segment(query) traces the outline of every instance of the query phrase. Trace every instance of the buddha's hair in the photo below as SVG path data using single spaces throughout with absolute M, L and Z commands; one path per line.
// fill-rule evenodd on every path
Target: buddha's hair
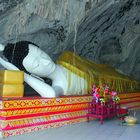
M 28 55 L 29 51 L 29 44 L 32 44 L 36 46 L 36 47 L 40 47 L 35 44 L 31 42 L 27 41 L 19 41 L 21 42 L 12 43 L 8 43 L 5 47 L 4 52 L 3 50 L 3 54 L 8 60 L 10 62 L 19 68 L 19 69 L 27 72 L 23 65 L 23 61 L 26 56 Z

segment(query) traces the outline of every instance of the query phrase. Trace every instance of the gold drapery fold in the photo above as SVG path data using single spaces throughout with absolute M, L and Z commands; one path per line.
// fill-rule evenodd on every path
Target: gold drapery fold
M 69 70 L 69 75 L 68 73 L 69 79 L 69 84 L 70 82 L 70 72 L 71 72 L 83 78 L 87 81 L 88 85 L 88 87 L 84 90 L 88 93 L 91 93 L 91 89 L 93 84 L 99 85 L 103 84 L 107 84 L 111 90 L 114 90 L 118 92 L 126 92 L 135 91 L 135 89 L 139 88 L 139 83 L 135 80 L 118 72 L 112 67 L 108 65 L 104 64 L 98 64 L 86 59 L 79 56 L 74 53 L 67 51 L 65 51 L 59 58 L 57 61 L 58 64 L 63 66 L 64 67 Z

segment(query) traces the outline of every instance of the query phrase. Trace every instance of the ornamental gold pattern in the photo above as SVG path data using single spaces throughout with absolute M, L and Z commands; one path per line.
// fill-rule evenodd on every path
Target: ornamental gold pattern
M 92 101 L 93 97 L 88 95 L 85 95 L 81 96 L 65 96 L 62 98 L 54 98 L 50 99 L 44 98 L 22 98 L 10 99 L 4 98 L 0 100 L 0 127 L 1 131 L 0 133 L 0 137 L 6 137 L 18 135 L 25 133 L 37 131 L 45 129 L 58 127 L 66 125 L 71 124 L 87 121 L 87 117 L 86 116 L 88 108 L 88 103 Z M 120 99 L 121 106 L 126 106 L 131 108 L 132 107 L 136 107 L 136 108 L 140 107 L 140 102 L 138 102 L 140 99 L 140 93 L 124 93 L 122 94 L 118 94 L 121 100 Z M 128 102 L 131 101 L 133 102 Z
M 26 115 L 32 114 L 43 113 L 57 112 L 61 111 L 74 110 L 78 110 L 87 109 L 88 107 L 88 103 L 84 103 L 82 104 L 71 105 L 63 106 L 55 106 L 51 107 L 39 108 L 34 108 L 36 109 L 30 108 L 23 109 L 19 110 L 21 109 L 17 110 L 12 110 L 2 111 L 0 112 L 0 116 L 5 117 L 15 116 Z
M 86 118 L 82 118 L 78 119 L 75 119 L 67 121 L 61 122 L 57 122 L 49 124 L 47 124 L 36 126 L 27 127 L 16 129 L 5 131 L 4 130 L 2 136 L 3 134 L 3 138 L 4 137 L 14 136 L 24 134 L 22 133 L 27 133 L 31 132 L 40 131 L 45 129 L 56 128 L 61 127 L 67 125 L 78 123 L 85 122 L 86 120 Z
M 82 96 L 78 97 L 68 97 L 60 98 L 48 99 L 44 98 L 30 99 L 31 98 L 26 99 L 22 98 L 20 99 L 6 100 L 6 99 L 2 101 L 2 108 L 0 109 L 14 109 L 18 108 L 22 109 L 20 108 L 36 107 L 50 106 L 63 105 L 71 104 L 82 103 L 89 102 L 93 99 L 92 98 L 91 96 Z
M 4 129 L 2 130 L 7 129 L 13 129 L 18 127 L 22 127 L 34 125 L 36 124 L 37 126 L 37 124 L 40 125 L 50 122 L 50 123 L 54 121 L 69 119 L 74 119 L 76 117 L 81 117 L 79 116 L 83 117 L 87 114 L 87 110 L 85 111 L 80 111 L 67 113 L 59 114 L 52 115 L 42 116 L 38 117 L 26 118 L 11 120 L 4 121 L 0 121 L 0 128 L 1 130 Z

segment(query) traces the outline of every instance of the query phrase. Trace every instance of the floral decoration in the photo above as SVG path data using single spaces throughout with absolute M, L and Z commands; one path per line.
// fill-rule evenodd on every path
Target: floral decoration
M 115 91 L 110 91 L 108 86 L 104 84 L 100 86 L 98 86 L 98 87 L 94 84 L 92 88 L 93 97 L 96 103 L 100 102 L 101 104 L 105 104 L 105 102 L 107 102 L 111 100 L 112 101 L 115 103 L 117 103 L 121 100 L 120 99 L 117 95 L 117 92 Z

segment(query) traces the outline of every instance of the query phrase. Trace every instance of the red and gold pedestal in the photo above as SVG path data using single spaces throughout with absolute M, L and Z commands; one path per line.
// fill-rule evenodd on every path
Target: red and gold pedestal
M 73 124 L 87 121 L 87 115 L 89 102 L 91 102 L 93 97 L 89 95 L 85 95 L 81 96 L 66 96 L 59 98 L 36 98 L 37 97 L 31 98 L 9 98 L 2 98 L 0 101 L 0 136 L 1 138 L 18 135 L 29 132 L 32 132 L 46 129 L 50 128 L 54 128 L 64 126 L 69 124 Z M 126 106 L 131 109 L 133 109 L 140 108 L 140 93 L 122 93 L 124 94 L 119 94 L 121 100 L 120 102 L 121 106 Z
M 18 135 L 27 132 L 31 132 L 45 129 L 64 126 L 64 125 L 77 123 L 87 121 L 86 116 L 88 107 L 88 103 L 92 100 L 92 96 L 68 96 L 66 97 L 49 99 L 45 98 L 25 98 L 5 99 L 1 99 L 0 104 L 0 131 L 1 129 L 0 136 L 1 138 L 5 137 Z

